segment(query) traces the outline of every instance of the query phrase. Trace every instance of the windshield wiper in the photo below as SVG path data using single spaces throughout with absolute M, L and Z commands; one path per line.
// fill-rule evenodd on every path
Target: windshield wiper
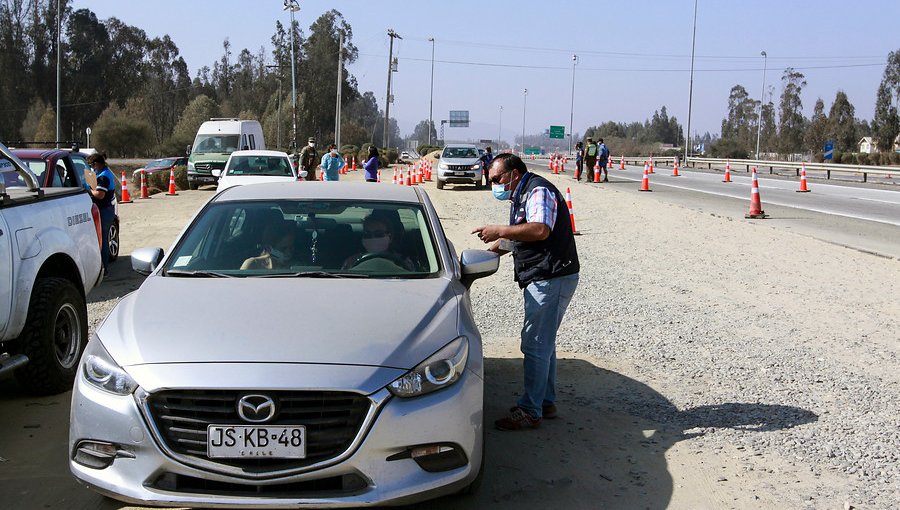
M 293 277 L 322 278 L 369 278 L 371 275 L 359 273 L 336 273 L 324 271 L 301 271 L 303 272 L 285 273 L 279 273 L 259 276 L 262 278 Z
M 189 277 L 203 277 L 226 278 L 234 278 L 235 276 L 219 272 L 200 270 L 187 270 L 171 269 L 164 272 L 164 276 Z

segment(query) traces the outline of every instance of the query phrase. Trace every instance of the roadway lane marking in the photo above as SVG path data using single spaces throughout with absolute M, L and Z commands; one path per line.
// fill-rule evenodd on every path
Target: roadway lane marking
M 900 205 L 900 202 L 894 201 L 890 201 L 875 199 L 859 197 L 850 197 L 848 198 L 859 200 L 869 201 L 876 202 L 885 203 L 893 205 Z

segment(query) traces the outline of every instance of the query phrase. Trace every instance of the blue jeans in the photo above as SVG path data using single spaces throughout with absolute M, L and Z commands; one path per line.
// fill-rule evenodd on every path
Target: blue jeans
M 114 221 L 115 217 L 115 206 L 109 206 L 100 209 L 101 229 L 101 234 L 102 238 L 101 243 L 101 256 L 103 269 L 106 271 L 109 259 L 109 241 L 108 236 L 110 227 Z
M 534 417 L 542 417 L 542 407 L 554 403 L 556 399 L 555 389 L 556 375 L 556 343 L 557 331 L 563 319 L 567 307 L 575 292 L 579 277 L 578 273 L 548 280 L 531 282 L 524 290 L 524 306 L 525 312 L 524 323 L 521 333 L 521 350 L 524 356 L 524 392 L 517 404 L 521 408 Z

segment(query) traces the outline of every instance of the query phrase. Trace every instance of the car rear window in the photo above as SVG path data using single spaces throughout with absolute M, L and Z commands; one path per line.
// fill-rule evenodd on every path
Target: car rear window
M 288 158 L 281 156 L 232 156 L 225 174 L 238 176 L 240 175 L 293 177 L 292 166 Z
M 176 247 L 166 266 L 166 274 L 172 276 L 192 274 L 200 275 L 250 277 L 328 277 L 333 276 L 387 278 L 418 278 L 438 275 L 440 264 L 433 233 L 429 227 L 424 210 L 417 204 L 336 200 L 321 201 L 279 200 L 275 201 L 230 201 L 211 204 L 201 212 Z

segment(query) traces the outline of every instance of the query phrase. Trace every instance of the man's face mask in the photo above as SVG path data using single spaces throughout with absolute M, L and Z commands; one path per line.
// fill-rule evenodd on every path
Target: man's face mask
M 310 142 L 308 143 L 309 147 L 314 148 L 315 148 L 315 144 L 314 142 Z
M 330 152 L 332 156 L 335 156 L 337 153 L 336 149 L 332 149 Z

